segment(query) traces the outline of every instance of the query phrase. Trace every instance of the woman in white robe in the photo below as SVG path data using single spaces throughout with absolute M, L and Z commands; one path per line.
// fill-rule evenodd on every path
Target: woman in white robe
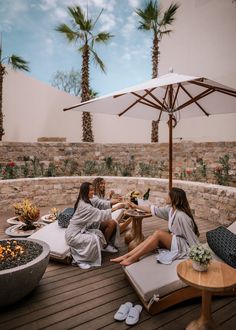
M 91 201 L 93 205 L 94 206 L 100 209 L 106 209 L 110 208 L 114 206 L 122 201 L 122 197 L 117 195 L 114 199 L 115 193 L 112 189 L 109 193 L 107 197 L 106 196 L 106 184 L 105 180 L 101 177 L 96 177 L 93 182 L 94 190 L 94 196 L 92 200 Z M 117 223 L 117 234 L 116 241 L 118 238 L 118 232 L 121 233 L 127 228 L 130 223 L 132 219 L 124 217 L 124 209 L 119 209 L 117 210 L 112 212 L 112 219 L 114 219 Z
M 94 189 L 91 183 L 85 182 L 82 183 L 77 201 L 75 205 L 75 212 L 66 231 L 65 236 L 67 244 L 70 246 L 71 254 L 73 259 L 73 263 L 78 265 L 82 268 L 88 268 L 92 266 L 101 266 L 101 250 L 107 247 L 109 241 L 116 229 L 116 224 L 111 218 L 112 209 L 101 210 L 93 206 L 90 200 L 93 196 Z M 100 229 L 101 223 L 109 220 L 111 220 L 111 226 L 110 224 L 103 233 Z M 125 206 L 122 204 L 116 208 L 123 207 Z
M 122 265 L 125 266 L 129 265 L 139 260 L 139 258 L 152 251 L 158 248 L 157 261 L 166 264 L 170 264 L 173 260 L 187 257 L 188 251 L 191 246 L 199 244 L 198 238 L 199 234 L 198 229 L 193 217 L 185 192 L 179 188 L 172 188 L 169 193 L 167 202 L 169 205 L 159 208 L 153 205 L 149 206 L 144 206 L 132 204 L 130 206 L 147 212 L 151 212 L 153 216 L 159 217 L 168 221 L 168 225 L 169 233 L 162 230 L 157 230 L 150 236 L 135 248 L 123 256 L 111 260 L 111 261 L 118 262 Z

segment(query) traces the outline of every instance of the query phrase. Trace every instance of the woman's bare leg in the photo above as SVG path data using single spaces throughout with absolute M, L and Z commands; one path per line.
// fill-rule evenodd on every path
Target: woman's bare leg
M 116 230 L 116 224 L 115 220 L 111 219 L 112 220 L 108 220 L 101 222 L 100 227 L 100 229 L 104 235 L 105 238 L 107 243 L 108 243 L 111 237 Z
M 148 237 L 136 247 L 132 250 L 121 256 L 113 259 L 110 259 L 110 261 L 115 262 L 120 262 L 125 259 L 131 256 L 131 255 L 135 253 L 144 247 L 147 243 L 148 242 L 151 240 L 152 236 L 152 235 Z
M 150 240 L 147 240 L 144 245 L 137 249 L 132 250 L 130 255 L 126 258 L 121 261 L 120 264 L 124 266 L 127 266 L 139 260 L 140 257 L 152 251 L 156 248 L 159 247 L 163 247 L 169 249 L 171 248 L 172 236 L 172 235 L 166 232 L 161 230 L 157 230 L 151 237 L 150 235 Z

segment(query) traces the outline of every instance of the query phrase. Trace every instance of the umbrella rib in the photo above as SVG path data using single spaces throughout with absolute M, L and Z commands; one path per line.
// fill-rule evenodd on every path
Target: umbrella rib
M 163 110 L 158 106 L 153 103 L 148 103 L 143 101 L 139 101 L 139 103 L 140 103 L 147 106 L 157 109 L 161 111 Z
M 133 95 L 139 97 L 139 99 L 143 100 L 145 100 L 143 101 L 139 101 L 138 99 L 138 102 L 144 104 L 148 106 L 150 105 L 150 106 L 158 109 L 161 110 L 161 108 L 159 107 L 153 102 L 145 98 L 145 96 L 141 96 L 138 94 L 134 92 L 130 93 L 133 94 Z M 146 101 L 146 102 L 147 103 L 143 102 Z
M 118 114 L 118 116 L 122 116 L 124 114 L 139 102 L 140 102 L 140 99 L 145 98 L 145 97 L 148 93 L 147 92 L 142 96 L 138 95 L 139 99 L 138 99 L 125 109 L 125 110 Z M 122 95 L 125 95 L 123 94 L 119 94 L 121 95 L 113 96 L 114 97 L 118 97 Z M 153 90 L 156 88 L 151 89 Z
M 197 101 L 193 101 L 201 110 L 206 116 L 210 116 L 209 115 Z M 192 100 L 194 99 L 192 95 L 181 85 L 183 84 L 179 84 L 179 85 L 183 90 Z
M 216 91 L 227 94 L 228 95 L 235 96 L 236 98 L 236 91 L 229 89 L 217 86 L 211 85 L 209 84 L 196 81 L 189 81 L 189 83 L 198 85 L 202 87 L 209 88 L 214 88 L 215 90 Z
M 178 92 L 179 94 L 179 89 L 181 85 L 182 84 L 178 84 L 178 85 L 175 95 L 173 103 L 171 106 L 172 110 L 174 108 L 176 100 L 177 100 Z
M 152 90 L 150 91 L 145 89 L 145 90 L 157 103 L 161 106 L 161 110 L 167 110 L 166 106 L 164 104 L 164 100 L 163 103 L 157 98 L 152 94 Z
M 196 96 L 190 100 L 184 103 L 174 110 L 176 111 L 180 110 L 189 105 L 193 103 L 197 103 L 195 102 L 204 97 L 205 97 L 210 94 L 214 92 L 214 89 L 210 89 L 206 90 L 200 94 Z M 203 112 L 208 116 L 209 116 L 209 112 L 208 114 L 205 110 Z

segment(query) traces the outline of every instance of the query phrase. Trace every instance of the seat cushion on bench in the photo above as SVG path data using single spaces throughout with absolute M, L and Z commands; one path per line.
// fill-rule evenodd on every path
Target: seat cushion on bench
M 58 226 L 58 221 L 53 222 L 53 223 L 46 225 L 31 235 L 29 238 L 36 239 L 38 239 L 47 243 L 50 247 L 50 256 L 58 260 L 63 260 L 70 256 L 70 250 L 65 240 L 65 228 L 62 228 Z
M 131 264 L 130 266 L 124 267 L 124 270 L 129 279 L 144 301 L 148 302 L 155 294 L 160 298 L 169 294 L 177 290 L 187 286 L 179 278 L 176 271 L 177 265 L 184 260 L 177 260 L 173 261 L 171 265 L 166 265 L 158 263 L 154 254 L 152 254 L 140 260 L 139 262 Z

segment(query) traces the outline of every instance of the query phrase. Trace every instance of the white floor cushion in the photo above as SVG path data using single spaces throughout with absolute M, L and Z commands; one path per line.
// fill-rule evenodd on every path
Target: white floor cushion
M 44 226 L 44 227 L 40 229 L 30 236 L 31 239 L 38 239 L 47 243 L 50 247 L 50 256 L 54 258 L 59 260 L 63 260 L 70 256 L 70 250 L 65 240 L 65 230 L 67 229 L 59 227 L 58 225 L 58 221 L 56 221 L 52 223 Z

